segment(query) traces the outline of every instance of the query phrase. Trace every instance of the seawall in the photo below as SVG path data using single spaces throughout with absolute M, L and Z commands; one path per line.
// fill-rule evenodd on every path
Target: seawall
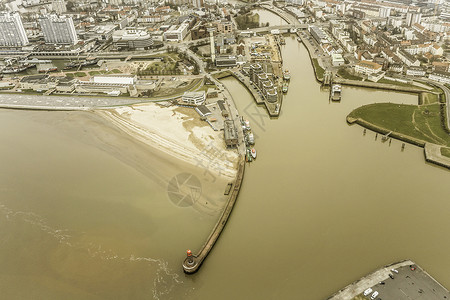
M 187 256 L 182 265 L 184 272 L 188 274 L 192 274 L 198 271 L 204 260 L 212 249 L 224 228 L 228 220 L 238 196 L 241 186 L 243 179 L 245 168 L 245 160 L 241 156 L 236 177 L 233 186 L 232 190 L 230 194 L 226 205 L 219 219 L 211 233 L 204 244 L 200 250 L 197 254 L 192 256 L 190 260 Z

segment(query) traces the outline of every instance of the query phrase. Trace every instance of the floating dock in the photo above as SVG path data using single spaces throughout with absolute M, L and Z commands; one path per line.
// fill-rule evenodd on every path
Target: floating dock
M 188 250 L 188 255 L 182 264 L 184 272 L 188 274 L 192 274 L 197 272 L 204 260 L 212 249 L 220 234 L 224 228 L 233 208 L 240 190 L 244 174 L 245 166 L 245 159 L 241 157 L 235 181 L 234 186 L 231 190 L 227 203 L 219 219 L 210 235 L 200 250 L 196 255 L 191 254 L 191 250 Z

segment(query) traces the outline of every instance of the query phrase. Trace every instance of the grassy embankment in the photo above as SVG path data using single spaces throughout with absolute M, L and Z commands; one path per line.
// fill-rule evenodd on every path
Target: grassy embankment
M 158 98 L 162 98 L 163 99 L 181 97 L 184 93 L 184 92 L 197 90 L 202 87 L 203 80 L 202 78 L 198 78 L 193 80 L 186 84 L 181 85 L 175 88 L 162 88 L 161 90 L 154 92 L 151 96 L 154 100 L 158 100 Z
M 324 77 L 324 73 L 325 71 L 319 64 L 317 58 L 313 58 L 312 60 L 314 67 L 314 72 L 315 70 L 317 80 L 322 81 Z
M 220 73 L 214 73 L 212 76 L 216 79 L 220 79 L 225 78 L 232 75 L 231 74 L 230 72 L 226 70 L 227 71 L 218 72 Z
M 361 125 L 380 132 L 385 133 L 392 131 L 392 136 L 408 142 L 411 142 L 419 145 L 423 145 L 428 142 L 446 147 L 450 147 L 450 136 L 446 127 L 446 119 L 442 119 L 441 110 L 445 111 L 446 107 L 441 103 L 438 95 L 424 92 L 421 96 L 421 105 L 409 105 L 386 103 L 381 103 L 366 105 L 356 109 L 349 114 L 349 121 L 353 118 Z M 442 148 L 442 154 L 450 157 L 450 148 Z
M 340 67 L 338 71 L 338 75 L 345 79 L 360 81 L 364 78 L 352 74 L 345 68 Z

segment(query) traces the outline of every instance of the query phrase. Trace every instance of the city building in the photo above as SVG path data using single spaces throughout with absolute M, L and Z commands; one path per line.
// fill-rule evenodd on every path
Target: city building
M 164 37 L 166 41 L 171 41 L 176 42 L 183 41 L 189 30 L 189 24 L 187 23 L 183 23 L 179 25 L 173 25 L 165 32 L 164 33 Z
M 360 61 L 362 62 L 358 62 L 355 66 L 355 72 L 358 73 L 368 75 L 379 72 L 382 70 L 382 66 L 376 63 L 368 61 Z
M 8 46 L 12 47 L 23 46 L 28 45 L 29 42 L 21 20 L 20 14 L 16 13 L 0 13 L 0 46 Z
M 44 16 L 39 18 L 39 23 L 42 29 L 45 41 L 48 44 L 77 44 L 78 40 L 73 21 L 71 17 L 52 15 Z
M 201 8 L 204 7 L 204 1 L 202 0 L 192 0 L 192 5 L 197 8 Z
M 442 5 L 440 16 L 441 19 L 445 21 L 450 21 L 450 1 L 444 1 L 444 3 Z
M 52 6 L 52 10 L 58 14 L 61 14 L 67 12 L 67 8 L 66 5 L 65 0 L 52 0 L 51 4 Z
M 133 85 L 136 84 L 137 77 L 132 75 L 100 75 L 98 76 L 94 76 L 91 80 L 93 83 L 106 84 L 129 85 Z
M 408 12 L 406 16 L 406 24 L 409 28 L 410 27 L 414 24 L 419 23 L 420 25 L 422 15 L 421 13 L 409 12 Z
M 337 53 L 331 55 L 332 57 L 332 65 L 335 66 L 339 66 L 345 64 L 345 61 L 342 55 Z
M 323 44 L 328 43 L 328 39 L 326 35 L 323 31 L 323 30 L 318 27 L 313 25 L 314 26 L 309 26 L 309 31 L 313 37 L 319 44 Z
M 182 97 L 182 102 L 186 103 L 184 104 L 195 105 L 200 105 L 204 103 L 206 98 L 205 92 L 203 91 L 201 92 L 185 92 Z
M 434 72 L 429 75 L 429 79 L 433 80 L 446 84 L 450 84 L 450 73 L 446 72 Z
M 118 30 L 114 32 L 112 37 L 113 41 L 114 48 L 119 49 L 126 49 L 130 50 L 143 49 L 148 49 L 152 47 L 154 43 L 152 37 L 147 31 L 139 29 L 133 28 L 127 28 L 123 30 Z
M 226 56 L 218 56 L 215 58 L 215 62 L 217 67 L 232 67 L 236 66 L 237 62 L 236 56 L 230 56 L 224 55 Z

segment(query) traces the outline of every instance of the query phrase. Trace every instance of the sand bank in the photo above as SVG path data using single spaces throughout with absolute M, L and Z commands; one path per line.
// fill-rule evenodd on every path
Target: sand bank
M 166 107 L 153 103 L 141 104 L 113 109 L 96 111 L 97 114 L 109 120 L 125 132 L 140 141 L 150 146 L 158 149 L 176 158 L 202 168 L 212 176 L 220 176 L 227 177 L 231 179 L 235 177 L 237 168 L 238 156 L 236 150 L 232 150 L 226 149 L 222 131 L 215 131 L 206 123 L 200 120 L 199 116 L 193 109 L 174 106 Z

